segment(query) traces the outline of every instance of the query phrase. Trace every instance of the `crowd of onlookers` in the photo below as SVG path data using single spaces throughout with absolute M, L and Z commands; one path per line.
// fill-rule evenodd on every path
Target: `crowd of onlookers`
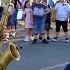
M 22 3 L 18 0 L 17 1 L 19 2 L 16 2 L 16 4 L 11 1 L 11 4 L 9 5 L 8 14 L 9 18 L 8 16 L 7 28 L 10 29 L 15 29 L 14 32 L 16 31 L 17 27 L 17 18 L 18 8 L 22 8 L 23 10 L 23 16 L 25 23 L 25 33 L 26 33 L 24 41 L 29 42 L 27 41 L 32 41 L 32 43 L 36 43 L 38 39 L 42 40 L 42 43 L 44 43 L 48 44 L 48 40 L 50 40 L 49 32 L 51 21 L 51 14 L 52 8 L 48 5 L 47 4 L 47 0 L 40 0 L 42 1 L 37 0 L 33 0 L 33 1 L 31 4 L 29 0 L 26 0 L 23 5 L 23 3 Z M 59 35 L 61 25 L 62 26 L 64 33 L 65 38 L 64 40 L 65 42 L 69 42 L 68 33 L 68 27 L 67 29 L 68 25 L 68 20 L 70 17 L 70 7 L 66 0 L 58 0 L 60 1 L 56 3 L 54 8 L 55 12 L 55 20 L 56 24 L 54 25 L 56 25 L 56 29 L 55 36 L 52 40 L 54 41 L 58 41 L 59 39 Z M 44 35 L 47 34 L 47 37 Z M 32 38 L 32 37 L 34 37 L 33 41 Z M 38 37 L 39 35 L 39 39 Z
M 24 6 L 24 10 L 23 13 L 25 17 L 25 24 L 26 34 L 25 41 L 30 41 L 33 34 L 34 38 L 34 39 L 32 43 L 36 43 L 37 41 L 37 35 L 39 35 L 39 39 L 41 39 L 43 43 L 48 43 L 48 41 L 46 39 L 45 35 L 45 31 L 46 31 L 48 35 L 47 38 L 48 39 L 50 39 L 49 34 L 49 32 L 50 22 L 51 24 L 50 19 L 50 15 L 51 9 L 49 5 L 46 5 L 46 4 L 45 0 L 42 0 L 40 4 L 39 0 L 37 3 L 36 0 L 34 0 L 33 4 L 32 2 L 32 7 L 29 2 L 30 1 L 26 1 Z M 48 16 L 48 17 L 47 18 L 47 16 Z

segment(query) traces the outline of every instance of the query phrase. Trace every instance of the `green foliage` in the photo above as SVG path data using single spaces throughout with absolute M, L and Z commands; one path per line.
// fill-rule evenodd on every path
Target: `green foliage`
M 0 0 L 2 1 L 2 5 L 10 0 Z

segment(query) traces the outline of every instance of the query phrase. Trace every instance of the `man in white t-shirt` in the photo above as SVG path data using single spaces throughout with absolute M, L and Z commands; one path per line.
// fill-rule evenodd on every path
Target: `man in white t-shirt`
M 68 31 L 67 26 L 68 20 L 70 13 L 69 15 L 70 9 L 70 7 L 68 3 L 64 0 L 60 0 L 60 2 L 55 5 L 56 18 L 56 37 L 52 39 L 54 40 L 52 41 L 57 41 L 58 39 L 58 37 L 60 30 L 61 25 L 65 34 L 65 42 L 69 42 L 68 35 Z

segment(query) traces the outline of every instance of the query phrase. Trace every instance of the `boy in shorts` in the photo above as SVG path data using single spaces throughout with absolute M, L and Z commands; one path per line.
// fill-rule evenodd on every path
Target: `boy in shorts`
M 37 36 L 38 34 L 42 36 L 42 43 L 47 43 L 45 44 L 49 43 L 46 41 L 45 34 L 45 17 L 44 16 L 45 12 L 44 12 L 46 8 L 46 6 L 42 4 L 38 1 L 36 1 L 38 2 L 32 5 L 33 13 L 34 25 L 33 34 L 34 32 L 34 39 L 32 43 L 36 43 L 37 41 Z

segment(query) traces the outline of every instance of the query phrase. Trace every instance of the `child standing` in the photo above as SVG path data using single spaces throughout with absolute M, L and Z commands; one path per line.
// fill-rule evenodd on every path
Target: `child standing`
M 30 41 L 32 36 L 33 23 L 33 12 L 31 8 L 30 3 L 29 1 L 26 1 L 24 6 L 24 10 L 25 20 L 25 28 L 26 34 L 25 41 Z
M 6 18 L 4 19 L 6 23 L 6 19 L 7 21 L 7 27 L 5 27 L 4 32 L 4 40 L 6 40 L 7 41 L 11 32 L 14 32 L 14 16 L 13 15 L 14 11 L 14 7 L 12 3 L 8 6 L 8 9 L 6 13 L 7 13 L 6 16 Z M 4 9 L 5 11 L 5 8 Z M 15 35 L 15 34 L 14 33 L 14 35 Z
M 14 21 L 14 6 L 12 2 L 9 6 L 8 13 L 8 20 L 7 25 L 7 29 L 13 32 L 12 35 L 15 34 L 15 30 Z
M 65 42 L 69 42 L 68 35 L 68 27 L 67 29 L 68 25 L 67 22 L 68 24 L 68 20 L 70 13 L 70 7 L 68 3 L 67 4 L 65 0 L 60 0 L 60 2 L 58 4 L 57 2 L 55 7 L 56 17 L 56 35 L 53 39 L 53 41 L 58 41 L 59 40 L 58 35 L 59 37 L 60 27 L 62 26 L 65 36 Z
M 50 40 L 49 33 L 51 26 L 50 28 L 51 20 L 51 9 L 49 5 L 47 5 L 47 0 L 42 0 L 41 3 L 46 6 L 46 8 L 45 13 L 46 11 L 45 18 L 45 29 L 47 37 L 47 40 Z
M 33 9 L 33 13 L 34 17 L 33 15 L 34 21 L 34 36 L 35 38 L 32 43 L 36 43 L 37 41 L 37 36 L 38 34 L 43 37 L 41 38 L 43 39 L 42 42 L 47 44 L 49 42 L 46 41 L 45 34 L 45 16 L 44 18 L 45 13 L 45 9 L 46 9 L 45 5 L 41 4 L 40 4 L 39 0 L 37 3 L 33 4 L 32 9 Z

